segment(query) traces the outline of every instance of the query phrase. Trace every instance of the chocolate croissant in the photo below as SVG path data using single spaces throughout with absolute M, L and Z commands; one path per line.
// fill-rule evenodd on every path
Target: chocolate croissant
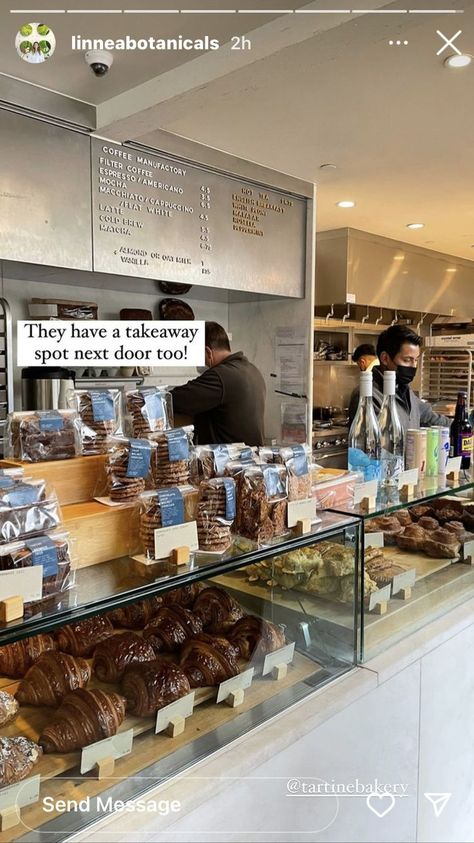
M 29 669 L 20 683 L 16 693 L 16 698 L 20 703 L 36 706 L 47 706 L 56 707 L 60 705 L 65 696 L 78 688 L 84 687 L 90 679 L 91 671 L 88 663 L 82 658 L 75 658 L 62 652 L 51 651 L 42 655 Z
M 200 583 L 191 583 L 172 590 L 171 590 L 162 595 L 163 604 L 168 605 L 171 603 L 176 603 L 186 607 L 192 607 L 203 587 Z
M 207 632 L 211 633 L 224 634 L 232 628 L 238 620 L 244 616 L 243 608 L 224 590 L 216 587 L 211 587 L 203 589 L 194 603 L 193 610 L 197 616 L 201 618 L 203 625 Z
M 203 628 L 202 620 L 190 611 L 179 604 L 171 604 L 161 608 L 156 615 L 145 628 L 143 634 L 157 654 L 162 651 L 172 652 L 177 650 L 190 638 L 202 632 Z
M 267 654 L 279 649 L 285 645 L 285 636 L 281 628 L 263 619 L 252 616 L 246 616 L 237 622 L 229 634 L 229 641 L 237 647 L 242 658 L 254 661 L 262 661 Z
M 225 638 L 203 633 L 188 641 L 183 647 L 180 656 L 180 666 L 188 678 L 191 687 L 214 686 L 238 674 L 239 670 L 237 648 Z
M 125 713 L 125 699 L 119 694 L 96 689 L 91 690 L 83 689 L 77 689 L 67 696 L 55 714 L 53 722 L 45 727 L 39 739 L 40 744 L 46 753 L 58 752 L 65 753 L 80 749 L 93 743 L 116 734 L 124 719 Z
M 134 632 L 124 632 L 99 643 L 95 649 L 93 660 L 93 673 L 100 680 L 107 683 L 114 683 L 119 681 L 127 667 L 138 662 L 147 662 L 155 659 L 155 653 L 150 643 Z
M 58 630 L 55 634 L 59 649 L 72 655 L 85 657 L 90 656 L 98 643 L 103 640 L 114 634 L 114 629 L 110 621 L 107 616 L 94 616 L 72 624 L 66 625 Z
M 27 777 L 41 756 L 42 752 L 42 748 L 32 741 L 22 736 L 12 738 L 4 737 L 0 737 L 0 786 L 5 786 L 17 783 Z
M 28 669 L 39 657 L 44 652 L 57 649 L 57 644 L 51 635 L 47 634 L 40 634 L 0 647 L 0 673 L 6 676 L 15 678 L 24 676 Z
M 152 619 L 158 610 L 163 604 L 163 599 L 159 596 L 153 596 L 152 598 L 144 600 L 118 608 L 107 614 L 107 616 L 114 626 L 131 629 L 143 629 L 148 622 Z
M 157 710 L 190 693 L 191 688 L 187 676 L 176 664 L 159 660 L 159 659 L 130 667 L 126 670 L 121 683 L 121 690 L 127 701 L 127 709 L 132 713 L 139 716 L 153 716 Z
M 15 698 L 9 693 L 5 691 L 0 691 L 0 727 L 5 726 L 16 718 L 19 708 L 19 704 Z

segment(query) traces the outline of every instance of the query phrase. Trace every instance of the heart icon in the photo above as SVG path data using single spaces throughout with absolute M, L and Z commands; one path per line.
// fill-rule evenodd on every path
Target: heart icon
M 391 794 L 370 794 L 367 798 L 366 802 L 368 807 L 377 817 L 382 818 L 388 814 L 392 810 L 395 805 L 395 797 Z M 377 804 L 373 804 L 377 802 Z

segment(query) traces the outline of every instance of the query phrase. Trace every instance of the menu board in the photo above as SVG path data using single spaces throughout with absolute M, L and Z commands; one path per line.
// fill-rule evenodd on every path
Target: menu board
M 95 271 L 238 290 L 297 297 L 304 296 L 306 233 L 306 200 L 163 155 L 137 151 L 102 139 L 92 138 L 93 259 Z

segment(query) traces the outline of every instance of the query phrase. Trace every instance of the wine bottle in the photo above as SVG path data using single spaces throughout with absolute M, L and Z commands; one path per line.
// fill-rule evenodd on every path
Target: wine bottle
M 383 487 L 398 488 L 399 478 L 404 468 L 404 434 L 397 408 L 395 395 L 396 383 L 396 371 L 384 371 L 384 397 L 378 420 L 381 439 L 381 479 Z
M 473 444 L 473 430 L 468 418 L 467 411 L 467 392 L 459 392 L 458 394 L 454 420 L 451 426 L 450 437 L 450 457 L 461 457 L 461 468 L 465 470 L 470 469 Z
M 362 472 L 365 481 L 374 480 L 380 480 L 381 470 L 381 444 L 379 427 L 375 413 L 372 396 L 373 384 L 372 372 L 362 372 L 360 376 L 360 395 L 358 408 L 349 433 L 349 470 Z

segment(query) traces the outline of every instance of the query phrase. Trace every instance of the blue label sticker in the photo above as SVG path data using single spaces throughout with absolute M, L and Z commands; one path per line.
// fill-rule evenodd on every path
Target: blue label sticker
M 42 487 L 19 483 L 12 487 L 7 493 L 2 496 L 5 503 L 11 507 L 19 507 L 33 504 L 38 502 L 40 496 L 41 488 Z
M 240 461 L 242 462 L 251 463 L 249 462 L 254 462 L 254 455 L 252 450 L 249 446 L 240 452 Z
M 226 506 L 226 521 L 233 521 L 236 516 L 236 496 L 235 481 L 231 478 L 225 478 L 223 481 L 225 490 Z
M 102 421 L 109 421 L 114 420 L 114 403 L 112 394 L 107 390 L 91 390 L 89 393 L 91 399 L 93 418 L 95 422 Z
M 163 419 L 165 414 L 164 411 L 163 400 L 160 392 L 153 388 L 148 389 L 139 390 L 145 401 L 146 415 L 149 421 L 154 421 Z
M 285 496 L 286 492 L 284 474 L 279 466 L 270 464 L 262 466 L 262 468 L 267 496 L 269 498 L 273 498 L 279 496 Z
M 3 475 L 1 476 L 0 477 L 0 489 L 9 488 L 10 488 L 15 485 L 15 481 L 13 478 Z
M 185 519 L 184 504 L 183 496 L 178 488 L 173 487 L 166 489 L 158 490 L 156 493 L 159 501 L 161 512 L 161 521 L 163 527 L 173 526 L 184 523 Z
M 151 444 L 148 440 L 140 439 L 130 440 L 129 453 L 127 471 L 127 477 L 132 478 L 143 478 L 147 477 L 150 469 L 151 453 Z
M 211 445 L 210 447 L 213 453 L 214 459 L 215 472 L 218 476 L 224 472 L 226 466 L 230 459 L 229 449 L 227 445 L 223 444 L 219 444 L 215 445 Z
M 45 412 L 40 415 L 39 422 L 39 426 L 40 430 L 44 432 L 57 431 L 64 429 L 64 419 L 58 412 L 52 411 L 50 412 Z
M 308 474 L 309 469 L 308 465 L 308 461 L 304 447 L 301 444 L 292 446 L 293 457 L 292 470 L 293 474 L 297 476 Z
M 32 561 L 33 565 L 43 565 L 43 579 L 47 577 L 56 576 L 58 572 L 58 552 L 57 547 L 53 541 L 45 536 L 40 538 L 30 539 L 26 543 L 26 547 L 32 552 Z
M 167 432 L 166 437 L 168 445 L 168 453 L 170 462 L 175 462 L 185 460 L 189 458 L 189 441 L 185 430 L 177 428 L 177 429 Z

